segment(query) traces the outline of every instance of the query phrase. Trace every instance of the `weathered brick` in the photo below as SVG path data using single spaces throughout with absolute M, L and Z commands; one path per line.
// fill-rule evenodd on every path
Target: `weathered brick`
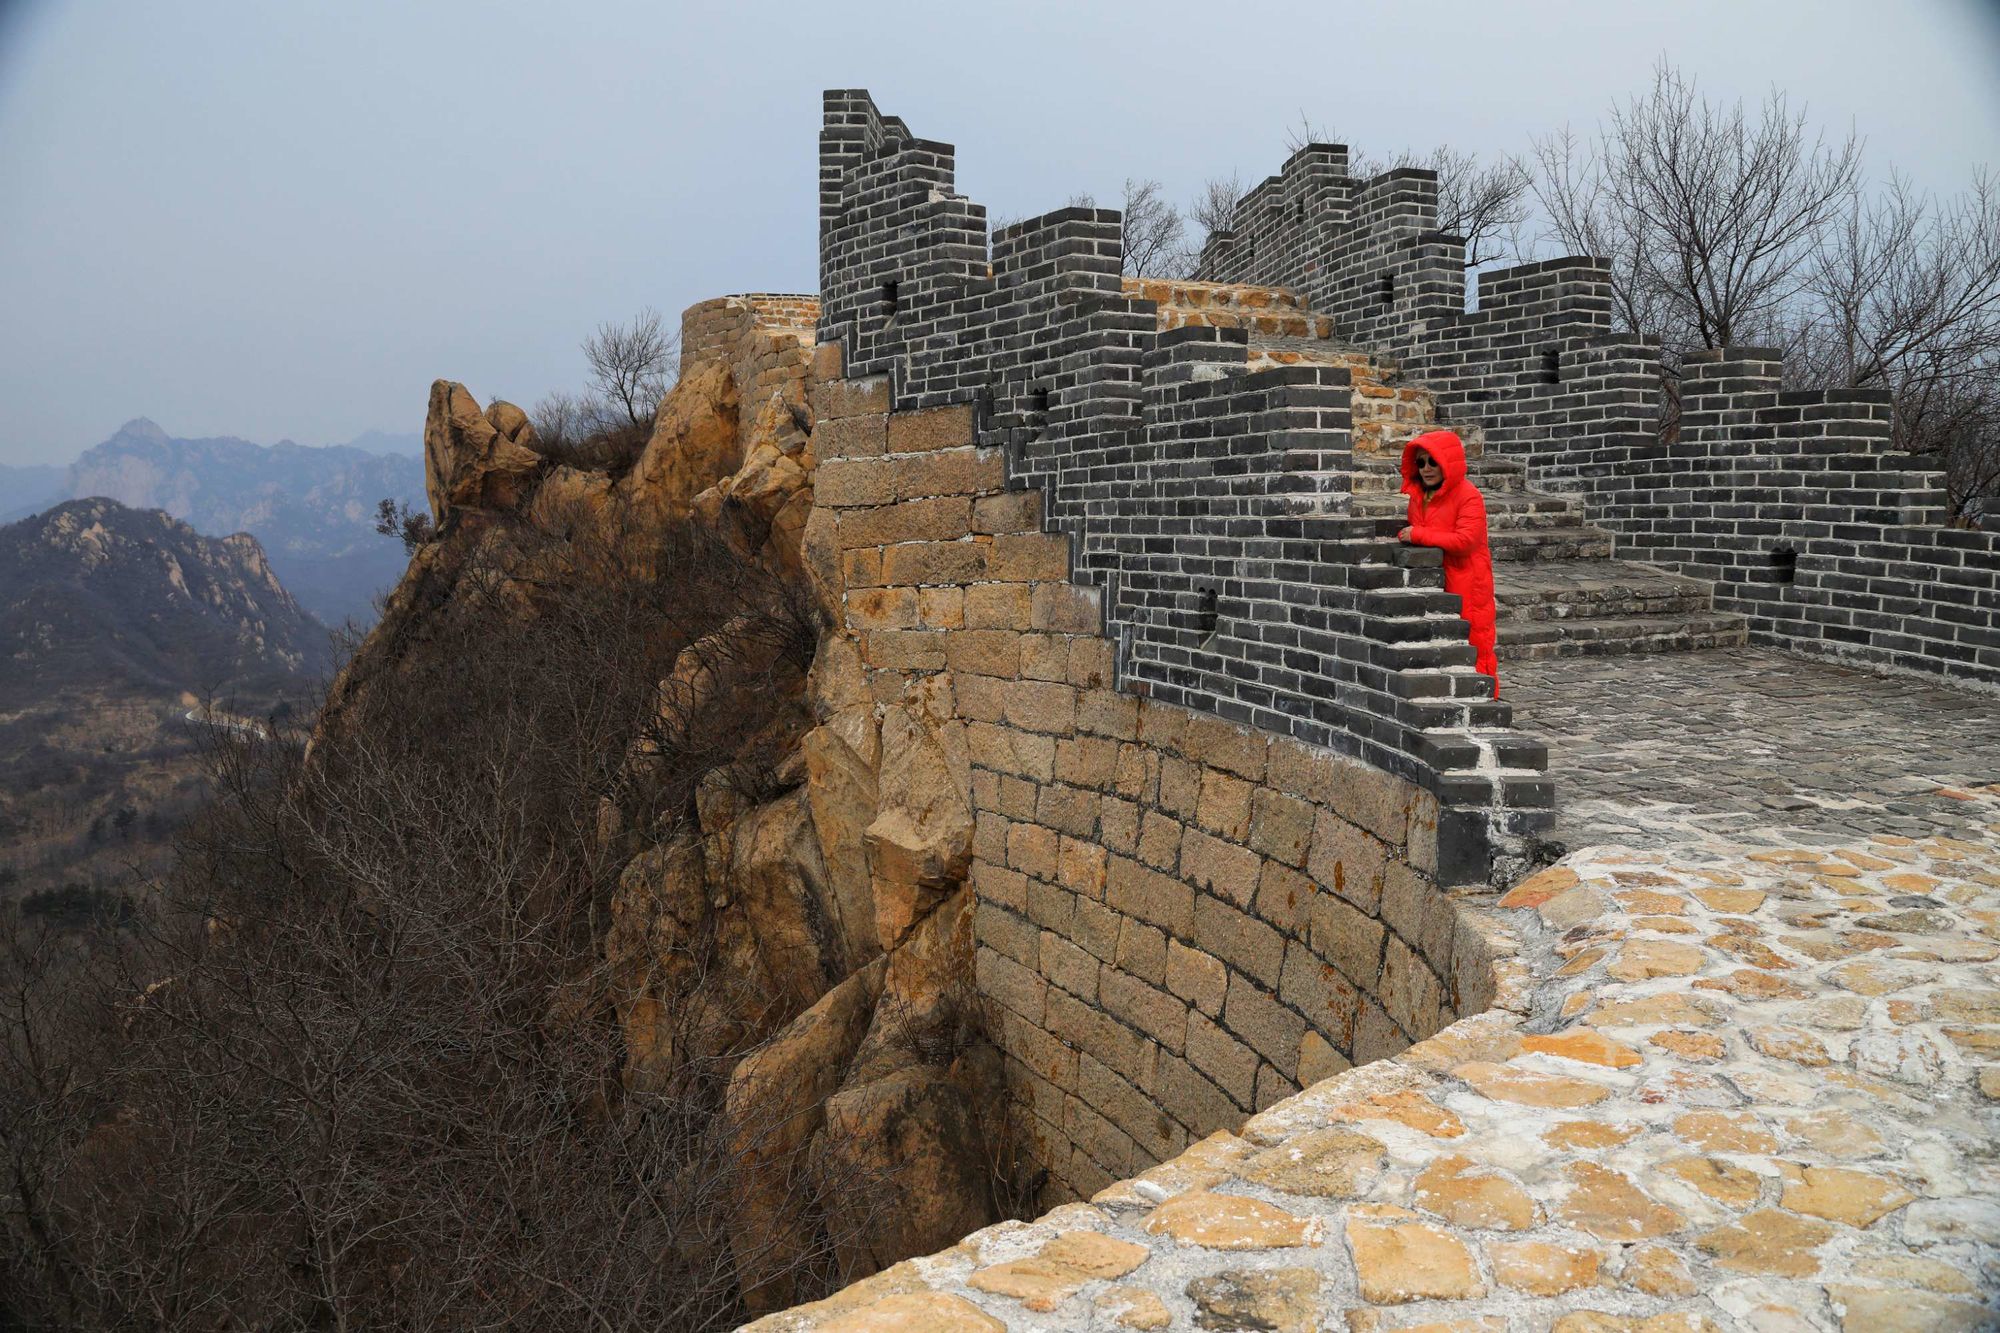
M 1094 1006 L 1088 1005 L 1058 989 L 1049 990 L 1043 982 L 1045 999 L 1045 1027 L 1053 1036 L 1089 1054 L 1113 1070 L 1140 1069 L 1146 1054 L 1146 1042 L 1131 1028 Z
M 1272 1063 L 1289 1079 L 1296 1074 L 1296 1059 L 1305 1024 L 1299 1016 L 1240 975 L 1232 973 L 1222 1019 L 1223 1025 L 1240 1037 Z
M 971 405 L 967 404 L 924 410 L 895 412 L 888 419 L 888 450 L 892 453 L 922 452 L 968 445 L 973 441 L 973 418 Z
M 883 552 L 882 581 L 889 585 L 968 584 L 984 577 L 988 548 L 978 541 L 955 541 L 916 541 L 886 547 Z
M 1247 1107 L 1254 1101 L 1256 1072 L 1260 1061 L 1258 1054 L 1234 1035 L 1197 1012 L 1189 1015 L 1186 1036 L 1186 1057 L 1189 1063 L 1205 1074 L 1233 1098 Z
M 1066 583 L 1049 582 L 1034 585 L 1031 594 L 1031 625 L 1036 629 L 1072 634 L 1096 634 L 1102 625 L 1097 592 L 1093 590 Z
M 1127 918 L 1099 902 L 1080 896 L 1076 902 L 1076 910 L 1072 938 L 1078 944 L 1103 962 L 1110 963 L 1115 959 L 1117 941 Z
M 1219 1016 L 1225 998 L 1228 972 L 1225 964 L 1213 956 L 1175 940 L 1168 940 L 1164 985 L 1170 992 L 1186 1000 L 1211 1017 Z
M 1182 876 L 1190 883 L 1242 906 L 1247 906 L 1253 901 L 1262 867 L 1262 860 L 1249 849 L 1218 839 L 1195 828 L 1183 833 L 1180 864 Z
M 1372 914 L 1379 906 L 1388 853 L 1378 840 L 1324 809 L 1316 817 L 1312 844 L 1308 857 L 1308 871 L 1319 885 Z
M 971 501 L 963 497 L 938 497 L 906 501 L 870 509 L 860 509 L 843 513 L 838 528 L 838 542 L 842 549 L 907 542 L 948 542 L 968 535 Z
M 925 587 L 918 590 L 919 623 L 925 628 L 960 629 L 964 624 L 964 591 L 956 587 Z
M 1128 741 L 1136 737 L 1138 728 L 1138 700 L 1109 689 L 1092 689 L 1078 695 L 1077 724 L 1078 730 Z
M 1063 886 L 1082 897 L 1101 900 L 1104 894 L 1107 856 L 1106 848 L 1092 839 L 1064 836 L 1059 839 L 1058 879 Z
M 1011 824 L 1008 833 L 1008 862 L 1011 867 L 1033 877 L 1045 879 L 1054 877 L 1057 861 L 1057 835 L 1054 830 L 1027 823 Z
M 1219 1130 L 1239 1128 L 1248 1104 L 1240 1104 L 1185 1060 L 1163 1051 L 1158 1060 L 1157 1086 L 1150 1090 L 1161 1106 L 1194 1136 L 1205 1136 Z
M 1449 975 L 1452 968 L 1452 953 L 1458 914 L 1448 896 L 1407 866 L 1392 862 L 1386 866 L 1380 913 L 1382 920 L 1413 947 L 1440 974 Z
M 946 663 L 945 639 L 952 632 L 916 630 L 880 630 L 865 633 L 863 641 L 864 657 L 871 666 L 912 671 L 932 671 L 945 669 Z
M 1030 586 L 1018 583 L 973 583 L 965 591 L 965 615 L 967 628 L 1016 630 L 1025 629 L 1029 623 Z
M 1025 582 L 1061 581 L 1067 579 L 1069 570 L 1068 540 L 1058 534 L 1034 533 L 1017 535 L 995 535 L 989 566 L 989 577 L 996 581 Z
M 1110 787 L 1118 756 L 1117 742 L 1104 738 L 1083 736 L 1058 740 L 1056 750 L 1056 773 L 1058 781 L 1103 792 Z
M 1095 838 L 1099 796 L 1087 789 L 1051 784 L 1042 788 L 1038 800 L 1037 817 L 1040 822 L 1067 835 L 1080 838 Z
M 1285 939 L 1266 924 L 1213 897 L 1201 894 L 1195 901 L 1193 940 L 1198 947 L 1270 988 L 1279 984 L 1285 949 Z
M 1360 993 L 1354 984 L 1330 964 L 1323 961 L 1298 941 L 1293 939 L 1287 945 L 1279 992 L 1280 998 L 1303 1015 L 1311 1027 L 1325 1035 L 1333 1045 L 1343 1050 L 1351 1049 L 1360 1007 Z
M 1118 911 L 1152 923 L 1170 934 L 1186 938 L 1193 929 L 1195 893 L 1188 886 L 1178 880 L 1151 870 L 1128 858 L 1113 856 L 1108 861 L 1106 903 Z
M 1362 912 L 1349 903 L 1332 895 L 1321 893 L 1312 902 L 1309 942 L 1313 952 L 1330 962 L 1363 990 L 1373 992 L 1379 983 L 1382 952 L 1387 931 L 1380 921 Z
M 1249 845 L 1261 854 L 1293 867 L 1302 867 L 1307 863 L 1315 817 L 1314 808 L 1307 802 L 1261 786 L 1253 793 Z
M 1039 936 L 1038 971 L 1052 984 L 1085 1001 L 1097 1001 L 1100 969 L 1098 960 L 1064 936 L 1045 930 Z
M 1195 821 L 1207 831 L 1232 842 L 1241 843 L 1248 839 L 1250 832 L 1253 786 L 1249 783 L 1215 768 L 1203 772 Z
M 1099 817 L 1099 839 L 1107 850 L 1130 856 L 1137 852 L 1141 812 L 1136 804 L 1113 797 L 1104 797 L 1101 802 Z
M 818 456 L 822 468 L 833 458 L 874 458 L 888 446 L 888 419 L 873 413 L 865 416 L 849 416 L 843 420 L 823 420 L 812 425 L 812 452 Z M 821 504 L 833 504 L 817 494 L 813 497 Z
M 1062 636 L 1037 633 L 1024 633 L 1016 636 L 1021 644 L 1021 677 L 1048 682 L 1067 683 L 1068 640 Z
M 980 901 L 975 909 L 975 933 L 978 944 L 992 948 L 1023 966 L 1040 969 L 1039 931 L 1032 924 L 989 901 Z
M 1268 739 L 1263 733 L 1208 715 L 1196 713 L 1188 717 L 1179 749 L 1190 758 L 1253 782 L 1261 780 L 1264 773 Z
M 1164 984 L 1167 950 L 1167 936 L 1156 927 L 1127 919 L 1122 927 L 1115 961 L 1119 969 L 1155 987 Z
M 1177 867 L 1183 831 L 1182 826 L 1168 817 L 1155 811 L 1145 811 L 1139 833 L 1138 858 L 1147 865 L 1159 870 L 1170 871 Z
M 858 631 L 909 629 L 918 625 L 917 597 L 914 589 L 877 587 L 851 590 L 847 595 L 845 607 L 848 626 Z
M 1029 730 L 1061 735 L 1072 732 L 1075 709 L 1075 690 L 1065 685 L 1019 680 L 1008 688 L 1005 698 L 1006 715 L 1009 722 Z
M 1184 1047 L 1188 1009 L 1182 1001 L 1116 968 L 1104 969 L 1099 978 L 1099 1000 L 1106 1010 L 1159 1043 L 1163 1049 L 1178 1054 Z
M 1039 491 L 1015 491 L 983 496 L 976 500 L 973 511 L 973 531 L 986 534 L 1018 534 L 1039 532 L 1041 527 L 1041 495 Z
M 822 428 L 819 423 L 835 419 L 870 416 L 882 421 L 890 406 L 890 391 L 888 379 L 882 376 L 834 379 L 817 385 L 813 392 L 811 405 L 815 421 L 815 432 Z
M 1309 927 L 1312 904 L 1319 895 L 1319 889 L 1308 876 L 1274 860 L 1266 860 L 1261 871 L 1255 909 L 1256 916 L 1280 931 L 1290 934 L 1304 934 Z
M 1160 763 L 1158 804 L 1161 809 L 1185 821 L 1192 821 L 1198 809 L 1200 792 L 1201 772 L 1199 765 L 1180 758 L 1162 756 Z
M 975 953 L 975 980 L 980 995 L 997 1002 L 1033 1023 L 1043 1022 L 1047 982 L 1036 970 L 1025 967 L 991 948 L 981 946 Z
M 1438 1030 L 1442 992 L 1439 982 L 1420 957 L 1393 933 L 1386 942 L 1381 985 L 1377 996 L 1384 1009 L 1407 1035 L 1420 1039 Z

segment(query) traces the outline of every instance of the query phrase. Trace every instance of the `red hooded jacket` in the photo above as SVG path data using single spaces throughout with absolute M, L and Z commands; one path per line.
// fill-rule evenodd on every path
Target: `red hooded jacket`
M 1468 481 L 1464 449 L 1460 438 L 1451 431 L 1430 431 L 1413 438 L 1405 445 L 1401 466 L 1412 544 L 1436 547 L 1444 552 L 1444 587 L 1462 599 L 1462 615 L 1469 625 L 1469 639 L 1476 651 L 1477 670 L 1495 677 L 1494 695 L 1498 696 L 1495 593 L 1485 505 L 1482 494 Z M 1418 451 L 1426 452 L 1440 464 L 1444 481 L 1427 500 L 1416 474 L 1414 459 Z

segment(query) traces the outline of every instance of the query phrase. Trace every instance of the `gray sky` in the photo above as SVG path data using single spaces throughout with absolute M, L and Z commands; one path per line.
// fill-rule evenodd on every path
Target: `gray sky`
M 1978 163 L 2000 163 L 2000 23 L 1992 0 L 1674 0 L 1670 3 L 1180 4 L 846 4 L 514 3 L 510 0 L 0 0 L 0 463 L 63 462 L 139 414 L 177 434 L 336 442 L 370 428 L 420 430 L 429 380 L 440 375 L 524 403 L 583 378 L 576 342 L 599 321 L 743 290 L 810 290 L 814 283 L 815 141 L 822 87 L 866 86 L 919 134 L 959 145 L 960 188 L 1003 217 L 1042 212 L 1080 190 L 1114 201 L 1126 175 L 1156 177 L 1183 200 L 1207 177 L 1238 171 L 1247 183 L 1275 170 L 1299 113 L 1374 153 L 1446 143 L 1483 153 L 1516 152 L 1563 122 L 1587 129 L 1665 53 L 1715 94 L 1753 99 L 1778 84 L 1831 128 L 1864 132 L 1877 175 L 1893 163 L 1927 189 L 1959 189 Z

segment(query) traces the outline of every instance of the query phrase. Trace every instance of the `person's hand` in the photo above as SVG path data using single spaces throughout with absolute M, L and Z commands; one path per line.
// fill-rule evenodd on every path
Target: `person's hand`
M 1411 543 L 1413 540 L 1413 529 L 1409 526 L 1404 526 L 1396 534 L 1397 540 L 1406 543 Z

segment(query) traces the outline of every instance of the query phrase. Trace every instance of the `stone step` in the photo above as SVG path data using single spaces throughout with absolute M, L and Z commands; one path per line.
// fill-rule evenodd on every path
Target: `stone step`
M 1545 621 L 1600 620 L 1626 616 L 1661 617 L 1710 613 L 1713 605 L 1713 588 L 1709 582 L 1636 562 L 1591 559 L 1570 561 L 1553 560 L 1536 563 L 1509 563 L 1496 571 L 1496 596 L 1500 625 Z
M 1581 526 L 1542 529 L 1490 530 L 1489 537 L 1493 558 L 1496 562 L 1543 562 L 1555 560 L 1608 559 L 1612 553 L 1612 535 L 1601 529 Z
M 1506 661 L 1539 660 L 1555 657 L 1652 653 L 1743 646 L 1748 638 L 1747 622 L 1739 614 L 1711 613 L 1676 616 L 1618 616 L 1609 618 L 1503 622 L 1498 633 L 1498 651 L 1504 673 Z

